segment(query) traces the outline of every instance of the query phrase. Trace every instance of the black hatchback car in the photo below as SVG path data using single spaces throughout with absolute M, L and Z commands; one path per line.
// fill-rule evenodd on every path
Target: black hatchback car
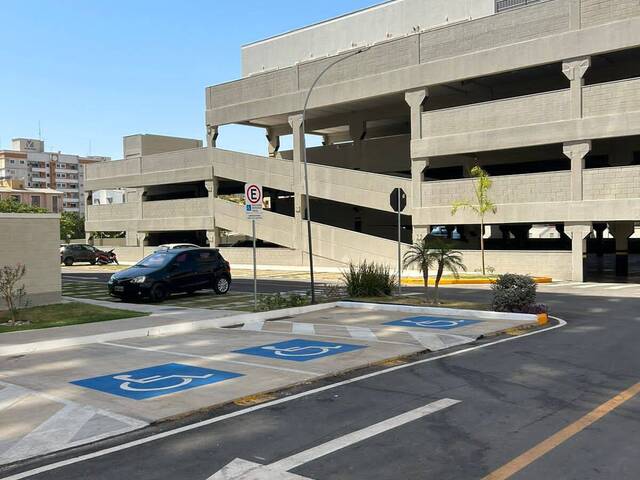
M 63 263 L 67 266 L 71 266 L 76 262 L 90 262 L 92 265 L 96 263 L 96 249 L 92 245 L 84 244 L 62 244 L 60 247 L 60 251 L 61 263 Z
M 205 248 L 193 248 L 158 251 L 148 256 L 132 267 L 114 274 L 108 282 L 108 288 L 111 295 L 125 299 L 130 298 L 148 298 L 156 303 L 164 300 L 172 293 L 184 292 L 192 293 L 198 290 L 212 288 L 218 294 L 226 294 L 229 290 L 231 283 L 230 265 L 222 256 L 217 249 Z

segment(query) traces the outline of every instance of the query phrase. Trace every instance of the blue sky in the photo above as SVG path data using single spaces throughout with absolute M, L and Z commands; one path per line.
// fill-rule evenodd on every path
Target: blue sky
M 38 137 L 38 121 L 48 150 L 87 155 L 91 144 L 91 154 L 122 158 L 122 136 L 135 133 L 155 133 L 204 139 L 204 90 L 206 86 L 240 78 L 240 47 L 244 44 L 381 2 L 374 0 L 191 0 L 187 1 L 149 0 L 0 0 L 3 23 L 0 50 L 3 72 L 0 76 L 0 148 L 9 148 L 12 137 Z M 220 132 L 219 147 L 263 154 L 266 150 L 263 130 L 227 127 Z

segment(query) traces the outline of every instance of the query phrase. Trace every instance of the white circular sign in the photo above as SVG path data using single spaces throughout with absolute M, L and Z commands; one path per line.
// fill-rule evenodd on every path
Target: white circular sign
M 249 185 L 246 189 L 246 199 L 247 203 L 254 205 L 261 204 L 262 200 L 262 190 L 259 186 L 255 185 Z

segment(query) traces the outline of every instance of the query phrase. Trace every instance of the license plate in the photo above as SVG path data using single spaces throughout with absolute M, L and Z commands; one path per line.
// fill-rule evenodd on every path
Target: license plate
M 115 286 L 114 289 L 115 292 L 124 292 L 124 287 L 122 286 Z

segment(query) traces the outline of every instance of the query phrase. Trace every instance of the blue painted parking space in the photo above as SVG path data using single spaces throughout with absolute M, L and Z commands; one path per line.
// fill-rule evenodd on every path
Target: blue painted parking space
M 207 385 L 242 376 L 241 374 L 176 363 L 169 363 L 151 367 L 70 382 L 76 385 L 136 400 L 143 400 Z
M 426 316 L 417 316 L 384 323 L 384 325 L 411 327 L 446 330 L 454 329 L 482 322 L 479 320 L 457 319 L 453 318 Z
M 306 340 L 302 339 L 296 339 L 287 341 L 243 349 L 234 351 L 240 353 L 278 359 L 302 362 L 348 352 L 364 348 L 367 346 L 348 344 Z

